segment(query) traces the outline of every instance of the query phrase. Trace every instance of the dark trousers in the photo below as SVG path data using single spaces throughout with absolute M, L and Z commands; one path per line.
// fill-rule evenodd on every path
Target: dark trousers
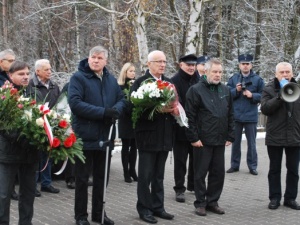
M 218 205 L 218 201 L 222 192 L 224 183 L 225 173 L 224 158 L 225 146 L 204 146 L 200 148 L 194 148 L 194 174 L 195 172 L 194 180 L 195 194 L 196 200 L 194 203 L 195 208 L 202 207 L 206 207 L 206 205 L 213 206 Z M 207 189 L 206 186 L 205 179 L 207 175 L 208 172 Z
M 13 188 L 16 176 L 19 172 L 19 206 L 18 204 L 19 212 L 19 225 L 32 225 L 32 220 L 34 208 L 35 188 L 36 183 L 35 180 L 35 174 L 38 167 L 37 163 L 20 164 L 16 163 L 0 163 L 0 179 L 1 183 L 0 188 L 0 225 L 8 225 L 10 216 L 10 198 Z
M 174 155 L 174 174 L 175 184 L 174 189 L 176 193 L 181 193 L 185 192 L 186 188 L 184 185 L 185 181 L 185 177 L 187 170 L 187 159 L 189 158 L 188 168 L 187 185 L 187 186 L 189 190 L 193 190 L 194 188 L 194 179 L 193 158 L 193 148 L 189 141 L 176 141 L 174 145 L 173 151 Z
M 47 187 L 51 185 L 52 181 L 51 168 L 52 170 L 52 159 L 49 158 L 49 154 L 47 152 L 41 151 L 38 153 L 40 154 L 39 171 L 36 172 L 36 184 L 40 178 L 41 186 L 42 187 Z
M 165 168 L 165 163 L 168 156 L 168 151 L 157 151 L 149 152 L 139 151 L 138 178 L 139 176 L 137 187 L 137 195 L 138 199 L 137 202 L 137 212 L 141 215 L 153 214 L 153 212 L 160 212 L 164 211 L 164 186 L 163 184 Z
M 86 163 L 82 163 L 77 157 L 75 164 L 75 204 L 75 220 L 83 219 L 88 217 L 87 209 L 88 199 L 88 181 L 90 173 L 91 165 L 92 167 L 93 179 L 92 198 L 92 202 L 91 215 L 92 219 L 101 220 L 102 216 L 104 187 L 106 156 L 106 151 L 90 150 L 84 150 L 85 162 Z M 107 183 L 108 183 L 109 174 L 111 157 L 111 152 L 109 152 L 108 160 L 108 164 Z
M 240 165 L 241 157 L 241 147 L 242 133 L 244 128 L 245 130 L 245 137 L 246 135 L 248 149 L 247 150 L 247 163 L 249 170 L 256 170 L 257 168 L 257 156 L 256 143 L 257 127 L 257 123 L 247 123 L 235 122 L 235 140 L 232 144 L 231 164 L 231 168 L 238 169 L 239 169 Z
M 125 176 L 125 173 L 132 175 L 132 174 L 136 175 L 135 166 L 136 166 L 137 152 L 136 143 L 134 138 L 132 139 L 126 139 L 122 138 L 122 148 L 121 155 L 122 163 L 124 174 Z
M 298 191 L 299 171 L 300 147 L 289 147 L 267 146 L 270 163 L 268 176 L 269 188 L 269 199 L 276 199 L 280 201 L 282 196 L 281 183 L 281 167 L 282 161 L 283 151 L 285 148 L 287 174 L 286 177 L 286 188 L 284 196 L 285 200 L 295 200 L 297 196 Z

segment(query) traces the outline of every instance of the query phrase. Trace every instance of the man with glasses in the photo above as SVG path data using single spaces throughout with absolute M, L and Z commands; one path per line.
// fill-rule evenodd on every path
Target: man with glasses
M 184 127 L 180 127 L 178 123 L 175 126 L 176 133 L 174 147 L 174 176 L 175 184 L 174 188 L 175 194 L 175 200 L 178 202 L 185 202 L 185 197 L 184 193 L 186 190 L 193 191 L 194 189 L 194 181 L 193 158 L 193 147 L 187 139 L 185 132 L 186 128 Z M 195 74 L 197 59 L 196 55 L 189 54 L 184 56 L 180 57 L 179 62 L 179 66 L 180 68 L 176 74 L 171 78 L 176 88 L 178 95 L 180 104 L 185 107 L 186 92 L 188 91 L 189 87 L 198 82 L 200 78 L 196 72 Z M 187 159 L 189 158 L 188 170 L 187 183 L 187 189 L 184 185 L 185 181 L 185 177 L 187 170 Z
M 14 62 L 16 57 L 14 51 L 10 49 L 7 49 L 0 52 L 0 87 L 4 84 L 6 80 L 10 80 L 8 76 L 8 72 L 12 63 Z
M 239 170 L 241 158 L 241 143 L 243 128 L 247 139 L 247 144 L 248 148 L 247 153 L 247 164 L 251 175 L 258 175 L 257 168 L 257 159 L 256 140 L 258 116 L 258 104 L 260 103 L 262 91 L 265 85 L 263 79 L 259 76 L 252 70 L 252 66 L 253 56 L 248 54 L 243 54 L 238 57 L 239 65 L 240 72 L 232 76 L 226 85 L 230 88 L 233 99 L 234 110 L 235 128 L 235 141 L 232 146 L 231 163 L 231 167 L 226 171 L 229 173 L 238 172 Z

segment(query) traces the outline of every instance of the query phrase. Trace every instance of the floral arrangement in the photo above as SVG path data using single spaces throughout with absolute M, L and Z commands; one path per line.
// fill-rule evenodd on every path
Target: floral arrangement
M 58 113 L 54 110 L 50 110 L 48 107 L 48 103 L 41 105 L 37 105 L 35 100 L 28 98 L 24 98 L 21 94 L 23 92 L 16 89 L 7 81 L 0 90 L 0 109 L 1 113 L 0 118 L 0 126 L 1 130 L 17 130 L 29 140 L 30 144 L 34 146 L 39 150 L 45 151 L 49 152 L 49 157 L 53 159 L 55 164 L 56 163 L 61 160 L 69 159 L 73 163 L 75 162 L 74 158 L 77 157 L 84 162 L 84 156 L 82 150 L 83 142 L 73 133 L 70 123 L 70 113 Z
M 132 92 L 130 97 L 131 101 L 134 105 L 132 115 L 133 126 L 135 127 L 137 121 L 145 110 L 150 110 L 148 119 L 153 119 L 154 112 L 161 112 L 163 107 L 172 105 L 177 106 L 179 103 L 177 99 L 177 95 L 176 90 L 174 85 L 166 81 L 158 80 L 154 81 L 153 79 L 146 79 L 137 90 Z M 176 120 L 181 120 L 180 116 L 175 116 Z

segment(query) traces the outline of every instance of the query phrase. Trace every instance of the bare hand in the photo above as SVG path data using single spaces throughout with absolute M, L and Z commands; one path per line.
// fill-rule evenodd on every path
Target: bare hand
M 239 84 L 236 84 L 236 88 L 237 92 L 238 92 L 242 91 L 242 87 L 241 83 L 237 83 Z
M 252 98 L 253 94 L 252 96 L 252 92 L 248 91 L 250 90 L 245 90 L 243 93 L 243 95 L 247 97 L 248 98 Z
M 203 147 L 203 145 L 201 141 L 199 140 L 196 142 L 191 143 L 192 146 L 195 147 Z
M 232 143 L 233 142 L 227 141 L 226 140 L 225 146 L 230 146 Z

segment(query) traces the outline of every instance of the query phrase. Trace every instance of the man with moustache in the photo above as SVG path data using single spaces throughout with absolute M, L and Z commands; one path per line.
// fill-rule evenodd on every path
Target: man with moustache
M 224 160 L 225 146 L 229 146 L 234 140 L 234 132 L 233 107 L 231 95 L 229 89 L 221 81 L 223 70 L 221 62 L 217 59 L 212 58 L 205 65 L 206 75 L 197 84 L 190 87 L 186 95 L 186 111 L 189 127 L 186 131 L 187 138 L 193 146 L 194 162 L 194 185 L 196 200 L 194 203 L 196 210 L 196 214 L 200 216 L 206 216 L 206 210 L 210 211 L 217 214 L 223 214 L 226 212 L 217 204 L 223 189 L 225 174 L 225 164 Z M 208 173 L 207 184 L 206 188 L 205 180 Z

